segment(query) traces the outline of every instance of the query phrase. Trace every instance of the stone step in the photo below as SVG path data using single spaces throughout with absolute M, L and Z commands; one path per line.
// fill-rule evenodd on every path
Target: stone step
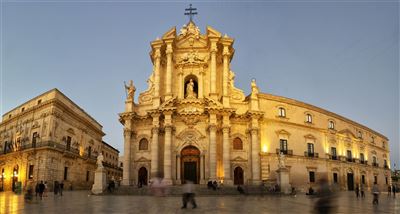
M 196 194 L 200 196 L 205 195 L 203 196 L 224 195 L 238 195 L 241 194 L 237 191 L 236 186 L 225 186 L 221 187 L 216 190 L 208 189 L 206 185 L 195 185 L 194 190 Z M 112 194 L 117 195 L 136 195 L 140 196 L 153 195 L 154 190 L 147 186 L 140 188 L 132 186 L 120 186 L 114 190 Z M 260 186 L 252 186 L 243 186 L 246 194 L 254 195 L 271 194 L 267 191 L 268 189 L 264 187 Z M 182 185 L 176 185 L 174 186 L 168 186 L 164 188 L 164 194 L 168 196 L 179 196 L 183 193 L 182 189 Z M 104 194 L 110 194 L 109 192 Z

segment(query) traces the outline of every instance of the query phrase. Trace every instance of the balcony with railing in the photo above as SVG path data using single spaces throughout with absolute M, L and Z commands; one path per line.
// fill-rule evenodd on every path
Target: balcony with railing
M 305 150 L 304 155 L 305 157 L 316 158 L 320 157 L 319 156 L 319 154 L 317 153 L 313 153 L 306 151 Z
M 293 155 L 293 150 L 286 150 L 276 149 L 276 154 L 284 153 L 282 154 L 286 155 Z
M 363 164 L 368 165 L 366 160 L 360 160 L 360 164 Z
M 376 163 L 372 163 L 372 166 L 377 167 L 379 167 L 379 164 L 375 162 Z
M 28 143 L 21 145 L 15 145 L 9 146 L 4 150 L 2 154 L 6 154 L 23 151 L 28 150 L 51 149 L 56 150 L 63 153 L 64 156 L 71 157 L 79 157 L 80 155 L 78 148 L 73 147 L 69 146 L 68 147 L 62 143 L 60 143 L 52 141 L 44 141 L 42 142 L 36 142 L 35 144 L 29 143 Z M 92 157 L 95 159 L 97 158 Z

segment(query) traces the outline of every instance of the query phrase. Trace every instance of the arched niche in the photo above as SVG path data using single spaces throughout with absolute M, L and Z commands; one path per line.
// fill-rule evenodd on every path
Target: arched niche
M 184 91 L 183 97 L 187 99 L 188 98 L 198 98 L 199 94 L 199 88 L 198 79 L 195 75 L 191 74 L 189 75 L 187 75 L 184 80 Z M 193 90 L 193 92 L 188 91 L 190 90 Z

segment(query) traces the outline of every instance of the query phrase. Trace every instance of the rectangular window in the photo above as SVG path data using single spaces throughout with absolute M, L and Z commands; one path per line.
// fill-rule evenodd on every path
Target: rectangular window
M 314 144 L 312 143 L 308 143 L 307 146 L 307 150 L 309 155 L 313 155 L 314 153 Z
M 352 154 L 351 150 L 347 150 L 347 160 L 348 162 L 352 162 Z
M 315 181 L 315 172 L 313 171 L 309 171 L 309 182 L 314 183 Z
M 385 177 L 386 186 L 388 183 L 388 177 Z
M 29 179 L 33 179 L 34 165 L 29 165 L 28 178 Z
M 86 176 L 86 181 L 89 181 L 89 171 L 87 171 Z
M 64 180 L 67 180 L 68 178 L 68 167 L 65 167 L 64 170 Z
M 66 146 L 66 150 L 68 150 L 69 152 L 71 145 L 71 140 L 72 140 L 70 136 L 67 136 Z
M 362 184 L 365 184 L 365 175 L 361 175 L 361 180 Z
M 333 173 L 333 181 L 334 183 L 338 183 L 338 174 L 337 173 Z
M 4 143 L 4 148 L 3 153 L 6 154 L 7 153 L 7 149 L 8 143 L 6 140 Z
M 38 134 L 37 132 L 34 132 L 32 138 L 32 147 L 35 148 L 36 146 L 36 145 Z
M 387 164 L 387 160 L 385 158 L 384 163 L 384 168 L 388 168 Z
M 91 154 L 92 150 L 91 152 L 92 149 L 90 145 L 88 148 L 88 156 L 90 159 L 91 156 Z
M 336 160 L 337 158 L 337 152 L 336 147 L 331 147 L 331 151 L 332 159 Z
M 362 153 L 360 153 L 360 161 L 363 163 L 365 159 L 364 156 L 364 154 Z
M 377 176 L 374 176 L 374 183 L 378 184 L 376 183 L 378 183 L 378 179 Z
M 284 153 L 287 153 L 288 148 L 287 144 L 287 140 L 283 139 L 280 139 L 280 151 Z

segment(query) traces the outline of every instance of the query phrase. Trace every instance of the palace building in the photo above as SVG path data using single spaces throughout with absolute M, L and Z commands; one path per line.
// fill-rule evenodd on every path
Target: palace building
M 0 190 L 18 190 L 21 185 L 23 189 L 28 185 L 34 186 L 37 182 L 44 181 L 48 182 L 48 186 L 51 190 L 55 181 L 64 182 L 64 189 L 90 189 L 93 184 L 96 167 L 96 158 L 98 153 L 102 151 L 102 138 L 104 135 L 100 124 L 82 109 L 57 89 L 52 89 L 28 101 L 4 114 L 0 126 Z
M 145 184 L 154 176 L 161 175 L 167 183 L 175 185 L 190 180 L 202 185 L 211 180 L 219 180 L 226 185 L 248 184 L 257 185 L 263 182 L 273 182 L 277 180 L 278 161 L 280 152 L 284 154 L 285 164 L 289 171 L 289 179 L 292 186 L 305 189 L 325 177 L 331 184 L 336 183 L 343 189 L 353 190 L 357 184 L 365 184 L 368 188 L 375 182 L 382 186 L 390 183 L 389 141 L 387 137 L 365 126 L 337 114 L 297 100 L 260 92 L 254 79 L 250 84 L 251 92 L 247 97 L 242 90 L 235 87 L 235 75 L 230 66 L 235 50 L 233 46 L 234 40 L 209 26 L 203 35 L 194 22 L 190 22 L 178 31 L 173 27 L 160 38 L 151 42 L 150 58 L 153 65 L 152 72 L 149 77 L 147 90 L 140 93 L 136 102 L 134 98 L 135 88 L 132 82 L 126 86 L 128 94 L 125 103 L 125 110 L 118 118 L 124 127 L 123 185 Z

